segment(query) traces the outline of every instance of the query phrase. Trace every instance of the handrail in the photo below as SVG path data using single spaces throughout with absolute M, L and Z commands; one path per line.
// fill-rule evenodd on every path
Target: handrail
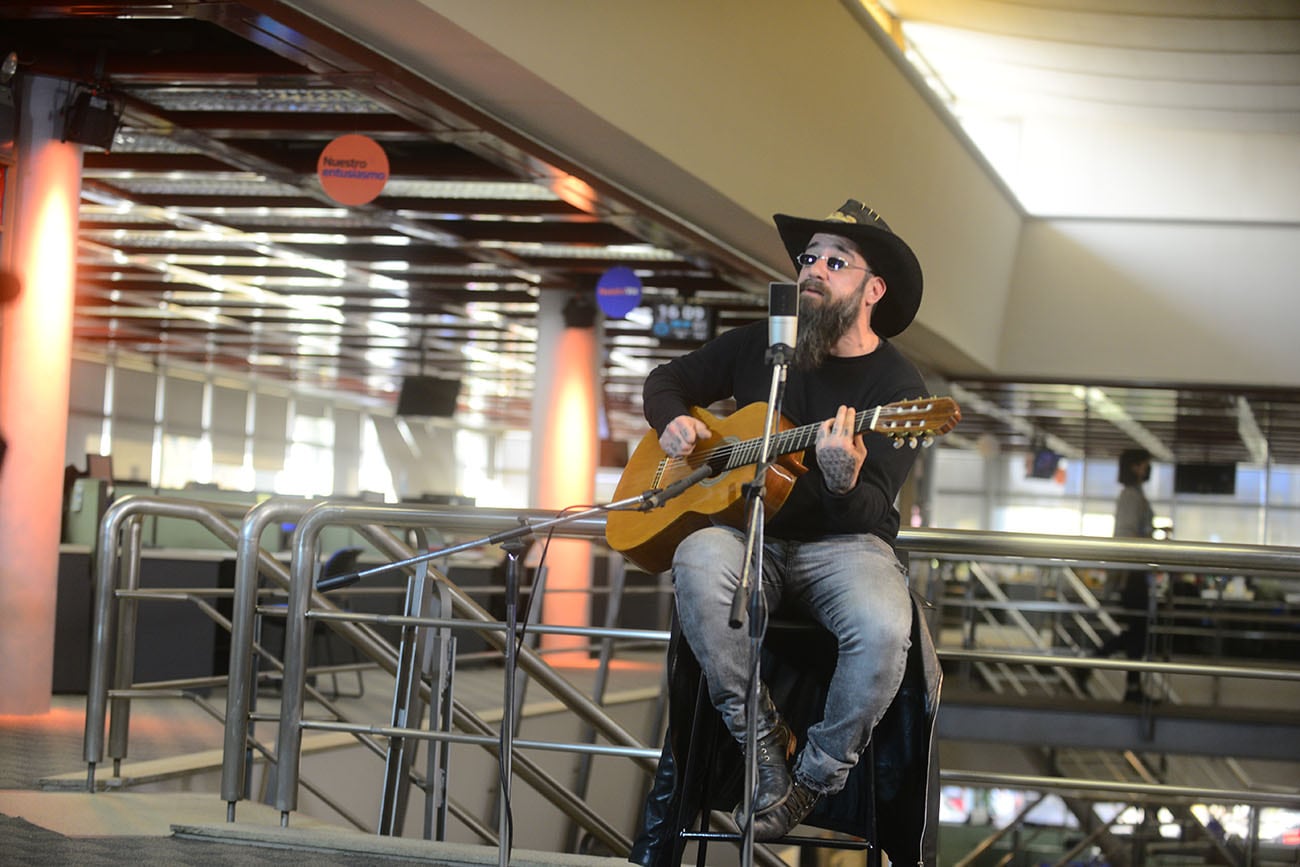
M 234 803 L 243 796 L 248 769 L 246 750 L 246 726 L 255 684 L 250 676 L 253 656 L 253 638 L 259 567 L 284 588 L 288 585 L 288 572 L 279 562 L 263 553 L 260 542 L 266 527 L 291 519 L 296 520 L 313 502 L 297 498 L 275 497 L 262 502 L 249 510 L 242 521 L 236 547 L 236 559 L 231 621 L 231 643 L 221 783 L 221 796 L 227 803 L 228 821 L 234 821 Z
M 582 720 L 596 728 L 607 740 L 624 746 L 639 747 L 645 746 L 585 695 L 575 688 L 544 661 L 540 652 L 522 647 L 518 660 L 519 668 L 559 699 Z M 497 620 L 459 586 L 438 572 L 438 578 L 446 583 L 452 599 L 454 615 L 472 622 L 490 644 L 503 651 L 505 645 L 504 631 L 493 628 Z M 363 534 L 380 550 L 398 559 L 411 556 L 413 552 L 375 522 L 362 527 Z M 557 529 L 556 536 L 603 537 L 604 521 L 594 522 L 578 521 Z M 383 523 L 394 525 L 402 523 L 400 513 L 383 519 Z M 551 512 L 536 512 L 525 515 L 524 520 L 531 520 L 532 515 L 550 518 Z M 649 773 L 653 773 L 656 766 L 652 760 L 640 764 Z M 518 526 L 519 513 L 514 513 L 515 519 L 504 525 L 506 529 Z M 581 627 L 581 634 L 598 634 L 590 627 Z M 637 635 L 628 637 L 657 639 L 653 631 L 647 635 Z M 416 511 L 408 520 L 418 520 L 421 513 Z M 565 627 L 548 627 L 559 630 Z
M 1014 664 L 1062 667 L 1089 667 L 1124 671 L 1135 670 L 1167 674 L 1180 674 L 1213 677 L 1229 677 L 1300 682 L 1300 669 L 1220 665 L 1201 663 L 1194 664 L 1139 660 L 1070 657 L 1050 654 L 1033 654 L 1002 651 L 975 651 L 963 649 L 939 649 L 940 660 L 995 662 Z
M 115 672 L 110 672 L 110 657 L 133 659 L 133 629 L 128 630 L 121 642 L 115 642 L 116 609 L 114 580 L 117 574 L 118 558 L 117 538 L 125 525 L 132 521 L 136 524 L 127 565 L 129 572 L 124 589 L 133 590 L 138 588 L 139 518 L 146 513 L 161 517 L 173 517 L 194 520 L 210 531 L 220 541 L 233 547 L 236 533 L 232 525 L 217 516 L 235 511 L 234 504 L 172 499 L 133 494 L 116 501 L 107 508 L 101 521 L 96 558 L 93 624 L 83 747 L 83 756 L 88 765 L 88 789 L 94 792 L 94 768 L 103 758 L 108 699 L 107 695 L 110 676 L 129 681 L 129 666 L 117 665 Z M 134 603 L 128 600 L 128 612 L 133 612 Z M 116 727 L 120 715 L 115 713 L 113 722 Z
M 1158 799 L 1186 800 L 1215 803 L 1242 804 L 1283 807 L 1291 809 L 1300 808 L 1300 792 L 1282 793 L 1253 790 L 1234 790 L 1140 782 L 1128 780 L 1107 782 L 1077 778 L 940 770 L 940 781 L 946 784 L 963 784 L 991 788 L 1022 789 L 1036 791 L 1054 791 L 1093 796 L 1113 795 L 1125 800 Z
M 210 530 L 218 540 L 230 545 L 236 537 L 233 528 L 215 513 L 240 514 L 241 506 L 138 496 L 123 499 L 107 512 L 101 526 L 101 555 L 97 560 L 98 587 L 93 682 L 88 698 L 88 718 L 84 749 L 89 761 L 88 786 L 94 791 L 94 767 L 103 752 L 102 730 L 110 695 L 123 709 L 113 714 L 110 742 L 119 730 L 124 745 L 131 693 L 129 686 L 134 653 L 134 622 L 117 624 L 116 665 L 110 672 L 108 660 L 113 650 L 115 599 L 128 613 L 133 615 L 139 578 L 140 544 L 139 522 L 142 513 L 193 520 Z M 575 804 L 572 794 L 531 761 L 521 762 L 520 774 L 611 844 L 627 846 L 628 840 L 583 804 Z M 243 583 L 254 589 L 259 568 L 276 578 L 285 573 L 282 565 L 259 547 L 260 532 L 251 532 L 256 522 L 245 525 L 247 546 L 241 559 Z M 561 679 L 562 690 L 552 690 L 570 702 L 577 698 L 578 712 L 613 740 L 634 747 L 641 746 L 605 714 Z M 358 623 L 338 623 L 333 626 L 378 659 L 393 655 L 392 647 Z M 363 534 L 398 558 L 411 555 L 396 539 L 377 526 L 362 526 Z M 256 516 L 264 521 L 305 510 L 313 504 L 299 500 L 286 500 L 268 507 Z M 484 732 L 483 723 L 463 708 L 458 708 L 457 724 Z M 226 720 L 237 727 L 239 745 L 235 756 L 242 756 L 245 718 L 237 715 Z M 119 559 L 125 561 L 124 594 L 114 588 Z M 490 616 L 466 597 L 463 601 L 476 618 L 490 621 Z M 131 538 L 123 544 L 123 557 L 118 556 L 117 539 L 125 528 Z M 241 618 L 251 618 L 255 604 L 253 599 L 240 609 Z M 251 649 L 251 635 L 234 643 L 233 650 Z M 550 669 L 537 660 L 524 660 L 526 666 L 536 663 L 542 676 Z M 111 691 L 105 687 L 110 678 L 116 678 L 120 689 Z M 227 775 L 223 766 L 223 785 L 228 779 L 240 781 L 240 774 Z M 653 761 L 641 754 L 639 761 L 653 770 Z M 420 520 L 406 522 L 420 527 L 428 523 L 422 514 Z M 233 688 L 231 696 L 246 695 L 243 688 Z M 236 606 L 242 601 L 241 587 L 236 589 Z M 326 599 L 317 601 L 326 608 L 335 607 Z M 247 628 L 252 619 L 242 619 Z M 584 533 L 594 534 L 590 525 Z
M 1019 608 L 1011 608 L 1008 613 L 1012 621 L 1031 644 L 1040 651 L 1044 648 L 1042 639 Z M 988 593 L 999 603 L 1006 603 L 1010 600 L 997 584 L 982 568 L 977 568 L 973 565 L 971 570 Z M 1036 669 L 1030 668 L 1030 676 L 1041 686 L 1045 686 L 1043 679 L 1039 676 Z M 1072 681 L 1065 681 L 1066 685 L 1076 696 L 1081 694 L 1080 688 Z M 1015 677 L 1014 673 L 1010 673 L 1011 678 Z
M 306 511 L 295 532 L 286 626 L 286 668 L 281 697 L 281 719 L 277 745 L 279 759 L 275 804 L 281 812 L 281 823 L 287 824 L 289 813 L 296 808 L 299 749 L 301 744 L 307 607 L 313 592 L 314 573 L 308 572 L 308 562 L 313 562 L 318 536 L 323 527 L 338 523 L 360 523 L 378 532 L 384 526 L 446 527 L 431 520 L 433 509 L 324 502 Z M 636 738 L 559 676 L 526 647 L 519 654 L 520 667 L 541 682 L 579 716 L 594 725 L 615 745 L 645 747 Z M 544 772 L 521 762 L 534 785 L 542 785 L 545 793 L 572 815 L 580 816 L 597 835 L 613 846 L 627 848 L 631 841 Z M 448 581 L 454 609 L 486 623 L 494 619 Z M 566 525 L 556 535 L 597 536 L 603 534 L 604 521 L 581 519 Z M 497 509 L 495 515 L 487 515 L 511 529 L 519 526 L 520 513 Z M 487 632 L 484 638 L 504 649 L 505 639 L 497 633 Z M 451 519 L 474 522 L 474 513 L 453 513 Z M 395 539 L 391 539 L 391 548 L 404 547 Z M 641 759 L 652 771 L 654 761 Z
M 1278 546 L 1150 540 L 921 528 L 900 529 L 897 546 L 913 555 L 923 555 L 941 559 L 977 559 L 987 562 L 1002 560 L 1103 568 L 1126 564 L 1156 569 L 1175 567 L 1185 572 L 1300 576 L 1300 548 Z
M 454 507 L 415 507 L 277 498 L 249 510 L 238 534 L 221 516 L 244 507 L 134 495 L 114 503 L 104 515 L 96 558 L 96 600 L 85 748 L 93 788 L 93 764 L 102 759 L 104 718 L 111 676 L 131 669 L 122 662 L 110 668 L 115 633 L 119 660 L 129 660 L 128 632 L 113 630 L 118 604 L 126 611 L 149 592 L 138 590 L 139 519 L 146 514 L 195 520 L 237 551 L 229 700 L 237 712 L 227 713 L 226 760 L 242 770 L 248 714 L 248 672 L 255 598 L 243 594 L 256 591 L 258 571 L 289 588 L 289 618 L 286 648 L 303 642 L 317 556 L 315 533 L 331 522 L 357 525 L 383 555 L 402 560 L 412 552 L 387 528 L 415 526 L 486 535 L 518 527 L 519 522 L 551 519 L 552 511 Z M 1098 567 L 1130 566 L 1215 574 L 1300 575 L 1300 549 L 1279 546 L 1233 545 L 907 528 L 900 533 L 899 546 L 914 558 Z M 1065 667 L 1080 667 L 1287 681 L 1300 680 L 1297 670 L 1259 666 L 1210 665 L 940 649 L 941 659 Z M 612 751 L 653 769 L 653 753 L 528 650 L 519 664 L 540 680 L 552 680 L 559 698 L 614 743 Z M 326 600 L 315 601 L 311 617 L 327 621 L 372 658 L 391 656 L 393 647 Z M 440 625 L 464 616 L 498 648 L 505 639 L 498 624 L 465 591 L 454 588 L 453 619 L 428 619 Z M 288 569 L 259 546 L 266 523 L 289 516 L 300 520 Z M 292 748 L 301 731 L 282 719 L 277 757 L 294 764 L 292 775 L 282 766 L 276 800 L 284 815 L 297 796 L 286 796 L 286 780 L 296 776 L 297 750 Z M 297 705 L 300 723 L 305 675 L 300 656 L 286 661 L 284 704 Z M 662 632 L 540 626 L 548 630 L 659 641 Z M 573 522 L 556 531 L 558 535 L 597 538 L 604 533 L 604 519 L 597 516 Z M 223 765 L 222 794 L 231 806 L 240 797 L 238 772 L 228 777 Z M 485 730 L 472 724 L 464 736 L 465 742 L 483 742 Z M 1152 792 L 1174 796 L 1182 789 L 1152 784 Z M 125 560 L 122 592 L 114 587 L 121 560 Z M 1070 610 L 1079 606 L 1043 603 L 1055 610 Z M 544 744 L 520 741 L 529 748 L 548 749 Z M 622 840 L 619 832 L 606 828 L 614 840 Z M 342 721 L 339 728 L 362 728 Z M 1042 778 L 1044 787 L 1060 779 Z M 402 622 L 383 614 L 384 622 Z M 963 779 L 952 771 L 946 779 Z

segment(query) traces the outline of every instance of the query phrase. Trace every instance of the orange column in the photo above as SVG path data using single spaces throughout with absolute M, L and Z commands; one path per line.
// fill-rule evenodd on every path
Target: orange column
M 589 507 L 594 499 L 598 448 L 597 401 L 598 344 L 595 327 L 565 327 L 563 309 L 568 296 L 564 293 L 543 291 L 538 306 L 538 355 L 532 427 L 532 501 L 536 507 L 556 511 L 572 506 Z M 583 539 L 552 539 L 545 560 L 549 571 L 541 621 L 548 625 L 590 625 L 589 591 L 592 585 L 592 542 Z M 588 640 L 580 636 L 542 636 L 541 647 L 545 650 L 584 646 Z M 547 660 L 554 664 L 577 660 L 578 655 L 548 653 Z
M 0 313 L 0 428 L 9 445 L 0 474 L 0 714 L 40 714 L 49 710 L 51 701 L 54 631 L 69 387 L 75 241 L 81 173 L 81 147 L 58 141 L 68 88 L 66 81 L 37 76 L 22 81 L 15 166 L 10 173 L 12 218 L 5 223 L 10 267 L 24 286 L 20 296 Z

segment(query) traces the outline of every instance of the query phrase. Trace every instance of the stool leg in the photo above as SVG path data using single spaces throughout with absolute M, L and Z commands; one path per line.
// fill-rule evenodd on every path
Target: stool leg
M 867 867 L 882 867 L 881 852 L 878 841 L 876 793 L 874 781 L 875 774 L 874 751 L 874 739 L 869 741 L 863 758 L 867 761 L 869 781 L 867 789 L 866 822 L 867 839 L 869 844 L 867 852 Z
M 691 718 L 691 729 L 684 761 L 677 769 L 681 776 L 679 784 L 682 795 L 677 799 L 676 814 L 673 819 L 673 855 L 671 863 L 674 867 L 679 867 L 687 843 L 681 836 L 691 823 L 691 817 L 686 815 L 687 794 L 699 784 L 701 796 L 698 800 L 701 831 L 707 831 L 709 826 L 709 789 L 711 762 L 707 757 L 713 755 L 715 727 L 709 714 L 712 709 L 705 680 L 701 674 Z M 699 840 L 696 865 L 706 865 L 707 840 Z M 696 768 L 698 754 L 706 757 L 702 768 Z

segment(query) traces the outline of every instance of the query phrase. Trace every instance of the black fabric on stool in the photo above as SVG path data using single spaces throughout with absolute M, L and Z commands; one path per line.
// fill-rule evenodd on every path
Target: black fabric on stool
M 934 864 L 937 848 L 938 780 L 937 747 L 932 736 L 938 705 L 940 678 L 937 654 L 914 599 L 911 647 L 904 679 L 888 711 L 873 732 L 871 744 L 839 793 L 821 799 L 803 824 L 873 840 L 898 864 Z M 743 755 L 709 700 L 699 665 L 674 620 L 669 648 L 669 726 L 659 764 L 643 813 L 643 824 L 628 859 L 645 867 L 678 867 L 689 842 L 681 837 L 705 808 L 728 811 L 741 801 L 744 779 Z M 834 670 L 836 647 L 833 636 L 811 621 L 784 622 L 778 613 L 770 623 L 763 644 L 760 666 L 774 702 L 803 745 L 808 727 L 821 718 L 830 677 Z

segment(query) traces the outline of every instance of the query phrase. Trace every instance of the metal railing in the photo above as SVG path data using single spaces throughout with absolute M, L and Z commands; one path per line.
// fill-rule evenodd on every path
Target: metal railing
M 245 513 L 238 532 L 230 521 L 232 506 L 134 496 L 111 505 L 102 522 L 96 561 L 96 591 L 84 752 L 92 791 L 96 764 L 103 760 L 105 717 L 112 706 L 109 751 L 116 763 L 125 753 L 134 653 L 134 604 L 139 597 L 140 519 L 147 514 L 198 521 L 236 553 L 221 793 L 233 822 L 235 803 L 246 795 L 255 690 L 252 661 L 264 651 L 253 642 L 260 575 L 288 591 L 283 689 L 275 758 L 278 765 L 273 799 L 285 823 L 296 808 L 302 733 L 309 729 L 353 732 L 381 756 L 385 752 L 376 739 L 473 743 L 493 747 L 496 730 L 454 700 L 443 725 L 420 728 L 418 714 L 409 717 L 416 725 L 380 725 L 349 721 L 327 705 L 335 721 L 303 719 L 304 698 L 324 700 L 307 685 L 306 642 L 311 622 L 324 622 L 394 678 L 405 675 L 418 701 L 431 709 L 437 701 L 424 671 L 412 678 L 401 647 L 394 647 L 371 628 L 372 623 L 440 630 L 473 628 L 500 651 L 505 647 L 504 627 L 442 573 L 429 569 L 429 580 L 445 592 L 448 606 L 429 617 L 418 605 L 407 615 L 367 615 L 344 611 L 314 591 L 321 529 L 337 525 L 356 527 L 383 557 L 403 561 L 416 555 L 392 528 L 489 535 L 551 517 L 551 512 L 435 507 L 414 507 L 286 499 L 270 500 Z M 912 556 L 914 586 L 933 578 L 932 564 L 963 560 L 987 563 L 1036 563 L 1050 568 L 1131 566 L 1212 573 L 1300 576 L 1300 550 L 1270 546 L 1220 545 L 941 530 L 903 530 L 898 545 Z M 593 701 L 558 676 L 536 652 L 523 648 L 518 666 L 612 745 L 556 744 L 518 739 L 514 745 L 526 750 L 564 750 L 580 755 L 620 755 L 652 773 L 658 753 L 621 727 Z M 1081 666 L 1232 678 L 1300 680 L 1298 670 L 1275 666 L 1184 665 L 1170 662 L 1088 659 L 1061 655 L 1041 646 L 1028 654 L 939 648 L 944 662 L 1036 666 L 1054 670 Z M 577 823 L 616 851 L 626 851 L 628 837 L 523 755 L 515 770 Z M 265 528 L 289 519 L 298 523 L 288 567 L 258 544 Z M 666 632 L 540 626 L 533 629 L 578 634 L 601 640 L 665 641 Z M 1206 798 L 1261 796 L 1252 802 L 1300 806 L 1300 795 L 1202 788 L 1168 793 L 1181 798 L 1195 791 Z M 603 537 L 604 520 L 590 517 L 556 530 L 556 534 L 591 539 Z M 1089 780 L 1036 778 L 1026 788 L 1088 787 Z M 492 833 L 463 811 L 458 815 L 488 840 Z M 943 780 L 974 780 L 981 776 L 948 770 Z M 422 782 L 403 768 L 403 785 Z

